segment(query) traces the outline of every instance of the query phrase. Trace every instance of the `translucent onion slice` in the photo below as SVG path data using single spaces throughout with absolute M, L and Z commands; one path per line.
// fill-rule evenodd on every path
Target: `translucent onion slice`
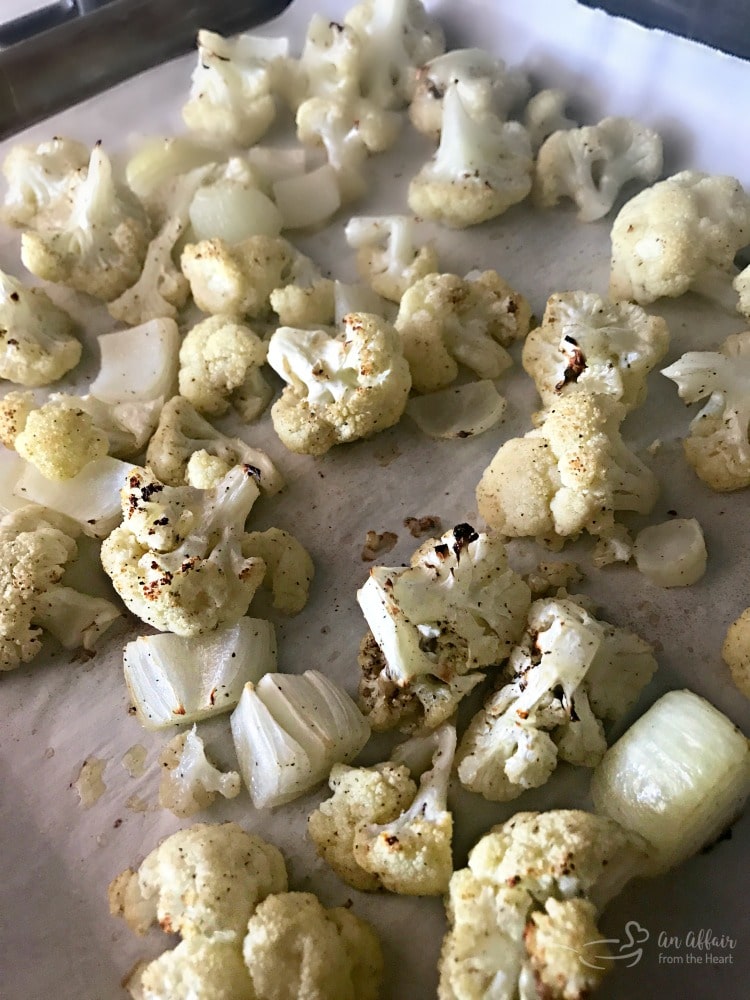
M 248 683 L 231 718 L 231 727 L 241 773 L 256 808 L 272 807 L 291 801 L 313 788 L 327 777 L 334 763 L 347 763 L 357 755 L 369 738 L 371 728 L 349 695 L 337 684 L 317 671 L 307 671 L 302 675 L 266 674 L 256 686 Z
M 217 152 L 199 144 L 186 137 L 153 137 L 146 139 L 129 161 L 126 167 L 126 180 L 128 185 L 140 199 L 148 201 L 168 182 L 175 177 L 217 160 Z
M 254 146 L 247 152 L 246 159 L 258 173 L 265 184 L 271 185 L 276 181 L 304 174 L 306 165 L 306 150 L 302 147 L 290 148 L 286 149 L 261 146 Z
M 171 319 L 157 319 L 129 329 L 98 336 L 101 358 L 101 369 L 89 389 L 90 394 L 105 402 L 116 403 L 138 400 L 152 400 L 159 396 L 169 398 L 174 394 L 177 377 L 179 344 L 180 340 L 177 324 Z
M 361 284 L 346 284 L 336 280 L 334 284 L 335 324 L 337 328 L 343 325 L 343 318 L 350 313 L 372 313 L 390 320 L 395 317 L 394 304 L 381 297 L 370 286 Z
M 232 245 L 255 235 L 278 236 L 282 227 L 282 215 L 268 196 L 256 188 L 228 180 L 224 180 L 198 188 L 190 205 L 189 214 L 195 240 L 219 238 Z
M 246 684 L 258 682 L 264 673 L 276 669 L 276 639 L 273 625 L 269 621 L 244 617 L 234 626 L 189 639 L 168 633 L 141 637 L 127 644 L 124 655 L 124 675 L 139 720 L 145 728 L 155 730 L 193 722 L 234 709 Z
M 649 580 L 658 586 L 667 588 L 693 585 L 704 575 L 707 562 L 707 553 L 702 529 L 697 519 L 676 519 L 645 528 L 636 537 L 633 550 L 638 570 Z
M 500 423 L 505 411 L 507 401 L 497 391 L 491 380 L 479 380 L 410 399 L 406 408 L 406 413 L 424 433 L 433 438 L 444 439 L 465 438 L 483 433 Z
M 625 828 L 642 836 L 654 849 L 654 872 L 665 871 L 676 866 L 716 838 L 739 814 L 750 791 L 750 753 L 747 740 L 726 717 L 708 702 L 689 690 L 670 692 L 657 701 L 607 752 L 594 772 L 591 791 L 596 810 L 614 819 Z
M 96 538 L 106 537 L 120 521 L 122 516 L 120 492 L 132 467 L 129 463 L 107 456 L 88 463 L 78 475 L 63 482 L 48 480 L 32 464 L 26 463 L 13 492 L 27 502 L 36 503 L 68 516 L 80 524 L 84 533 Z
M 324 165 L 309 173 L 282 178 L 273 184 L 274 199 L 282 217 L 284 229 L 300 229 L 318 226 L 328 221 L 340 207 L 341 201 L 337 173 L 329 163 Z

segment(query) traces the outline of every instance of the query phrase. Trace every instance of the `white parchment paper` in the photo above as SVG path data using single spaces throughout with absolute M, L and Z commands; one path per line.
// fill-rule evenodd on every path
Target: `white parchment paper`
M 122 644 L 137 634 L 137 622 L 126 614 L 93 660 L 82 662 L 51 647 L 30 666 L 0 677 L 0 999 L 9 1000 L 113 1000 L 124 996 L 120 981 L 140 956 L 160 952 L 168 940 L 156 932 L 144 942 L 107 914 L 106 885 L 123 868 L 136 864 L 166 834 L 187 823 L 157 808 L 158 753 L 166 737 L 145 732 L 129 714 L 121 667 Z M 396 531 L 399 543 L 384 561 L 403 563 L 417 544 L 402 523 L 407 516 L 439 515 L 446 528 L 462 520 L 477 522 L 473 487 L 502 440 L 527 431 L 536 398 L 518 364 L 498 384 L 510 402 L 503 427 L 475 440 L 435 443 L 421 436 L 406 418 L 398 428 L 315 460 L 285 453 L 266 418 L 243 433 L 269 451 L 289 481 L 284 495 L 259 502 L 251 518 L 258 529 L 274 524 L 294 531 L 315 558 L 316 577 L 309 606 L 295 619 L 277 621 L 281 670 L 322 669 L 356 692 L 356 651 L 364 626 L 354 597 L 368 570 L 360 555 L 367 529 Z M 592 122 L 605 113 L 631 113 L 664 130 L 670 170 L 689 166 L 734 174 L 750 184 L 750 145 L 742 138 L 750 117 L 750 67 L 739 60 L 581 8 L 569 0 L 442 0 L 430 6 L 446 21 L 452 43 L 489 45 L 509 62 L 525 64 L 537 84 L 568 87 L 573 109 Z M 589 542 L 572 548 L 588 574 L 582 589 L 598 596 L 602 617 L 634 628 L 656 646 L 661 667 L 630 720 L 667 689 L 685 685 L 707 697 L 748 731 L 748 703 L 732 685 L 718 652 L 727 625 L 750 603 L 747 493 L 719 496 L 702 486 L 686 466 L 680 443 L 690 418 L 671 384 L 657 373 L 652 375 L 649 401 L 627 420 L 625 439 L 642 451 L 657 437 L 664 443 L 651 462 L 663 489 L 650 521 L 662 521 L 673 511 L 701 519 L 711 560 L 704 580 L 684 591 L 659 591 L 627 567 L 591 570 Z M 746 907 L 750 889 L 746 817 L 735 826 L 731 838 L 669 876 L 633 885 L 611 906 L 602 923 L 606 936 L 623 940 L 626 921 L 635 920 L 650 933 L 639 964 L 615 971 L 602 992 L 610 998 L 656 997 L 702 1000 L 746 997 L 750 962 Z M 341 883 L 318 861 L 305 835 L 305 819 L 322 792 L 270 813 L 256 813 L 245 793 L 200 819 L 233 819 L 276 842 L 288 858 L 292 888 L 315 890 L 329 906 L 352 900 L 356 912 L 371 919 L 383 939 L 387 965 L 386 1000 L 424 1000 L 435 995 L 437 958 L 444 927 L 442 901 L 356 894 Z M 569 206 L 543 214 L 521 205 L 488 225 L 460 233 L 432 229 L 445 271 L 493 266 L 530 298 L 538 316 L 551 292 L 577 287 L 606 292 L 609 221 L 580 226 Z M 33 129 L 25 138 L 66 134 L 123 153 L 138 136 L 179 131 L 193 57 L 163 66 Z M 456 864 L 462 865 L 476 837 L 517 810 L 586 804 L 589 772 L 561 766 L 549 785 L 504 807 L 455 790 Z M 688 349 L 715 348 L 727 334 L 746 328 L 740 317 L 689 296 L 653 307 L 670 322 L 673 338 L 668 362 Z M 406 211 L 405 185 L 431 150 L 407 125 L 393 153 L 372 161 L 372 191 L 357 212 Z M 343 218 L 323 233 L 296 241 L 337 277 L 354 280 L 353 260 L 342 237 Z M 87 353 L 74 385 L 81 392 L 97 368 L 95 334 L 113 327 L 104 310 L 56 290 L 52 293 L 87 323 Z M 104 761 L 105 793 L 85 811 L 73 786 L 85 759 Z M 268 30 L 291 35 L 297 48 L 317 3 L 299 0 Z M 200 727 L 211 754 L 224 766 L 233 763 L 226 718 Z M 0 267 L 20 274 L 17 234 L 0 234 Z M 135 744 L 147 749 L 146 770 L 131 777 L 122 760 Z M 364 751 L 366 763 L 384 758 L 393 740 L 381 736 Z M 706 929 L 735 943 L 706 951 L 695 943 Z M 512 546 L 518 565 L 532 566 L 540 554 L 520 542 Z M 107 595 L 108 580 L 79 570 L 88 589 Z M 330 0 L 325 12 L 339 16 L 347 5 Z

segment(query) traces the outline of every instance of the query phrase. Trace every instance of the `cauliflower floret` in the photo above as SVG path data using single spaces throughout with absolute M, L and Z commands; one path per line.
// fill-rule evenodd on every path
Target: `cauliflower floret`
M 359 694 L 365 710 L 374 714 L 377 728 L 414 723 L 423 715 L 423 725 L 433 728 L 452 714 L 459 700 L 482 679 L 481 669 L 501 663 L 520 634 L 530 599 L 529 587 L 508 565 L 503 542 L 475 532 L 469 525 L 461 524 L 437 539 L 429 539 L 413 554 L 410 568 L 373 567 L 357 598 L 373 634 L 373 644 L 366 639 L 359 655 L 363 675 Z
M 170 486 L 179 486 L 187 482 L 189 465 L 194 476 L 198 469 L 202 471 L 201 479 L 208 482 L 217 475 L 224 476 L 233 466 L 243 465 L 249 468 L 262 490 L 270 496 L 278 492 L 285 486 L 283 478 L 265 452 L 250 445 L 240 438 L 230 438 L 218 431 L 196 411 L 189 401 L 180 396 L 175 396 L 162 407 L 158 426 L 149 444 L 146 456 L 147 464 L 161 481 Z M 222 461 L 223 467 L 213 462 L 208 476 L 208 455 Z
M 209 314 L 257 317 L 268 313 L 270 292 L 284 283 L 285 277 L 296 253 L 284 238 L 257 235 L 231 246 L 220 239 L 210 239 L 187 245 L 181 254 L 181 268 L 190 285 L 192 295 L 198 308 Z
M 597 989 L 609 969 L 600 962 L 606 962 L 609 951 L 606 944 L 597 944 L 596 954 L 593 962 L 585 953 L 586 947 L 601 940 L 601 932 L 596 924 L 597 909 L 591 902 L 583 899 L 558 900 L 550 897 L 545 903 L 545 911 L 532 912 L 525 934 L 525 943 L 529 958 L 529 968 L 535 983 L 545 996 L 562 1000 L 578 1000 L 582 997 L 587 997 Z
M 29 288 L 13 277 L 0 270 L 0 377 L 25 386 L 36 387 L 46 385 L 59 379 L 78 364 L 82 351 L 81 342 L 73 335 L 74 323 L 68 314 L 54 304 L 41 288 Z
M 292 615 L 299 613 L 307 602 L 310 585 L 314 575 L 314 565 L 307 551 L 296 538 L 284 530 L 274 527 L 262 532 L 246 532 L 242 547 L 243 555 L 247 558 L 253 556 L 262 559 L 266 566 L 266 574 L 262 584 L 272 590 L 274 607 L 285 614 Z
M 179 391 L 200 413 L 218 416 L 224 414 L 231 406 L 248 422 L 258 418 L 270 401 L 272 392 L 261 371 L 266 358 L 267 347 L 253 330 L 230 317 L 218 315 L 210 317 L 197 324 L 187 333 L 180 347 Z
M 541 987 L 551 1000 L 576 1000 L 597 986 L 607 968 L 585 961 L 585 945 L 596 942 L 598 955 L 602 955 L 601 934 L 594 921 L 598 911 L 634 876 L 642 872 L 645 858 L 638 841 L 609 819 L 580 811 L 558 810 L 542 813 L 520 813 L 482 838 L 469 855 L 469 867 L 453 874 L 446 906 L 450 928 L 444 940 L 440 963 L 439 1000 L 506 1000 L 511 997 L 537 996 Z
M 517 69 L 508 69 L 502 60 L 481 49 L 473 48 L 452 50 L 433 59 L 418 70 L 416 87 L 409 111 L 411 122 L 417 130 L 435 139 L 439 139 L 442 126 L 443 100 L 448 85 L 455 84 L 466 112 L 474 118 L 480 118 L 489 112 L 502 120 L 506 118 L 512 107 L 526 98 L 529 91 L 529 83 L 525 74 Z
M 526 631 L 519 645 L 512 651 L 505 673 L 506 684 L 492 695 L 465 732 L 458 751 L 458 776 L 465 786 L 491 800 L 506 801 L 515 798 L 526 789 L 543 785 L 556 767 L 558 758 L 586 767 L 596 767 L 607 748 L 601 719 L 617 719 L 625 713 L 657 668 L 649 646 L 633 634 L 595 619 L 572 599 L 552 598 L 535 601 L 529 609 Z
M 93 649 L 98 638 L 121 613 L 105 599 L 89 597 L 61 584 L 66 564 L 76 558 L 78 528 L 70 519 L 35 505 L 26 505 L 4 516 L 0 521 L 0 655 L 0 671 L 11 670 L 33 659 L 40 650 L 43 631 L 47 631 L 67 648 Z
M 447 806 L 448 787 L 456 743 L 456 733 L 453 726 L 445 725 L 434 734 L 435 748 L 431 769 L 421 776 L 419 789 L 410 806 L 396 817 L 383 823 L 366 822 L 359 824 L 355 832 L 353 846 L 354 859 L 366 871 L 376 875 L 383 887 L 393 892 L 411 895 L 441 895 L 446 893 L 453 869 L 451 848 L 453 825 L 452 815 Z
M 52 393 L 43 407 L 38 409 L 33 392 L 9 392 L 0 402 L 0 440 L 9 448 L 15 448 L 17 438 L 25 429 L 29 415 L 44 409 L 43 427 L 47 428 L 57 442 L 51 451 L 46 439 L 38 434 L 27 445 L 52 468 L 60 468 L 62 463 L 69 463 L 72 455 L 80 455 L 81 468 L 95 457 L 92 452 L 100 450 L 99 439 L 109 444 L 103 452 L 122 458 L 131 458 L 140 451 L 155 429 L 163 401 L 161 397 L 146 401 L 107 403 L 90 395 L 79 396 L 62 393 Z M 74 436 L 80 429 L 86 440 L 78 441 Z M 68 451 L 57 455 L 54 449 L 61 445 Z M 26 458 L 33 462 L 31 455 L 27 453 Z
M 297 254 L 288 276 L 288 283 L 281 287 L 273 290 L 270 296 L 270 305 L 279 317 L 279 325 L 297 327 L 328 325 L 333 323 L 335 311 L 334 290 L 334 283 L 331 279 L 323 277 L 317 267 L 311 259 L 301 254 Z
M 360 275 L 376 293 L 391 301 L 398 303 L 407 289 L 417 281 L 438 270 L 438 259 L 436 251 L 431 243 L 418 247 L 414 243 L 414 220 L 407 216 L 382 216 L 378 217 L 352 217 L 346 225 L 345 233 L 348 244 L 357 250 L 357 267 Z
M 286 447 L 295 452 L 320 456 L 335 445 L 368 437 L 397 423 L 405 408 L 411 383 L 408 365 L 402 354 L 398 334 L 390 324 L 375 315 L 352 312 L 345 317 L 343 331 L 333 338 L 322 330 L 310 331 L 282 327 L 270 338 L 267 362 L 288 384 L 271 410 L 274 428 Z
M 232 625 L 244 615 L 265 573 L 265 564 L 258 558 L 245 558 L 241 553 L 245 521 L 259 493 L 253 473 L 248 466 L 235 466 L 213 490 L 203 491 L 186 486 L 172 487 L 162 484 L 149 470 L 133 468 L 121 495 L 124 520 L 102 543 L 101 563 L 127 607 L 144 621 L 158 629 L 186 636 L 198 635 L 222 624 Z
M 136 933 L 143 934 L 151 924 L 158 922 L 166 933 L 180 933 L 183 938 L 241 943 L 249 919 L 259 903 L 272 893 L 284 893 L 288 887 L 284 859 L 276 847 L 245 831 L 234 822 L 217 825 L 197 824 L 168 836 L 145 858 L 137 872 L 129 870 L 117 877 L 110 886 L 110 909 L 113 915 L 120 915 Z
M 433 675 L 444 680 L 502 662 L 521 633 L 530 598 L 529 586 L 508 566 L 506 550 L 502 542 L 484 534 L 480 535 L 469 524 L 460 524 L 437 539 L 428 539 L 414 552 L 409 568 L 374 566 L 365 585 L 357 593 L 358 602 L 386 661 L 388 676 L 401 686 L 407 686 L 417 675 Z
M 177 267 L 172 258 L 173 249 L 186 226 L 186 220 L 171 215 L 148 246 L 141 274 L 136 283 L 108 304 L 108 311 L 112 317 L 133 326 L 137 326 L 150 320 L 167 317 L 174 319 L 189 297 L 190 287 L 187 280 Z
M 313 14 L 308 25 L 304 46 L 299 60 L 287 60 L 283 72 L 282 88 L 284 96 L 292 109 L 296 110 L 305 99 L 312 97 L 354 98 L 360 95 L 359 85 L 362 62 L 362 42 L 358 34 L 349 26 L 335 22 L 320 14 Z
M 524 124 L 530 137 L 532 149 L 536 152 L 552 133 L 578 127 L 577 122 L 565 116 L 564 111 L 568 99 L 566 93 L 559 89 L 544 89 L 530 98 L 524 113 Z
M 420 0 L 363 0 L 347 12 L 344 23 L 359 35 L 362 43 L 361 87 L 364 95 L 382 108 L 402 108 L 411 100 L 416 84 L 418 68 L 445 51 L 445 38 L 440 25 L 427 14 Z
M 198 61 L 193 73 L 189 98 L 182 110 L 183 121 L 190 129 L 203 134 L 212 140 L 247 147 L 253 145 L 268 129 L 277 114 L 272 91 L 274 81 L 272 61 L 287 54 L 287 40 L 242 35 L 229 39 L 210 31 L 202 30 L 198 34 Z
M 429 675 L 419 675 L 407 686 L 401 686 L 389 677 L 384 656 L 372 634 L 368 631 L 363 638 L 358 655 L 358 662 L 361 672 L 359 691 L 360 705 L 374 731 L 385 731 L 396 727 L 405 732 L 435 729 L 453 716 L 461 700 L 485 679 L 481 672 L 454 676 L 448 681 Z
M 505 347 L 527 335 L 531 318 L 530 306 L 525 298 L 514 290 L 494 271 L 488 270 L 469 280 L 450 274 L 431 274 L 419 280 L 404 292 L 395 324 L 402 341 L 404 354 L 410 366 L 414 388 L 421 392 L 432 392 L 446 387 L 457 378 L 459 361 L 484 379 L 495 379 L 513 363 Z
M 258 1000 L 237 942 L 192 935 L 178 944 L 174 949 L 166 951 L 136 973 L 127 986 L 134 1000 L 174 1000 L 179 997 L 194 1000 Z
M 358 96 L 349 98 L 335 97 L 312 97 L 303 102 L 297 110 L 296 119 L 298 138 L 302 144 L 325 147 L 328 164 L 336 171 L 341 201 L 350 201 L 365 193 L 368 184 L 361 172 L 369 154 L 384 152 L 394 144 L 402 123 L 398 114 L 384 110 L 372 102 Z
M 0 442 L 8 449 L 14 449 L 16 439 L 23 429 L 30 413 L 36 408 L 35 394 L 30 391 L 11 391 L 0 399 Z
M 326 910 L 313 894 L 296 892 L 271 895 L 258 906 L 248 924 L 243 950 L 257 1000 L 377 1000 L 382 975 L 383 959 L 380 944 L 371 926 L 343 907 Z
M 553 132 L 542 144 L 537 156 L 534 183 L 534 198 L 539 206 L 546 208 L 556 205 L 561 198 L 568 197 L 577 204 L 579 221 L 590 222 L 603 217 L 612 207 L 622 186 L 632 179 L 652 184 L 661 173 L 663 161 L 662 141 L 658 134 L 632 119 L 623 117 L 606 117 L 596 125 Z
M 750 485 L 750 331 L 728 336 L 717 352 L 688 352 L 661 372 L 677 384 L 680 398 L 689 403 L 708 398 L 707 403 L 691 422 L 689 435 L 683 442 L 686 457 L 700 479 L 713 489 L 722 492 L 744 488 Z
M 50 281 L 60 283 L 108 302 L 116 298 L 136 282 L 141 273 L 150 237 L 150 227 L 145 211 L 129 190 L 115 183 L 109 158 L 97 143 L 92 152 L 87 171 L 81 172 L 65 198 L 54 201 L 37 217 L 35 230 L 23 232 L 20 256 L 24 264 L 34 275 Z
M 441 140 L 437 151 L 409 183 L 408 206 L 418 216 L 434 220 L 454 228 L 465 228 L 496 217 L 527 196 L 531 190 L 533 165 L 530 142 L 524 127 L 517 122 L 503 122 L 491 115 L 485 115 L 480 119 L 473 119 L 464 107 L 457 86 L 451 83 L 445 92 Z
M 2 171 L 8 184 L 2 210 L 2 218 L 7 224 L 20 228 L 34 228 L 36 217 L 49 205 L 66 195 L 72 179 L 78 171 L 83 172 L 89 162 L 90 152 L 86 145 L 70 139 L 56 137 L 37 145 L 23 144 L 13 146 L 3 162 Z
M 739 296 L 739 301 L 737 305 L 737 311 L 747 318 L 750 318 L 750 266 L 748 266 L 737 275 L 733 282 L 733 287 Z
M 641 192 L 625 204 L 615 219 L 612 230 L 612 253 L 609 292 L 612 300 L 627 299 L 646 305 L 662 296 L 677 297 L 689 290 L 722 295 L 736 273 L 734 257 L 750 240 L 750 198 L 736 178 L 691 171 L 683 171 Z
M 363 824 L 381 824 L 394 820 L 407 809 L 416 796 L 417 788 L 409 775 L 408 767 L 387 762 L 373 767 L 352 767 L 341 764 L 334 765 L 329 778 L 329 785 L 334 794 L 322 803 L 308 818 L 308 835 L 315 845 L 318 853 L 343 881 L 359 891 L 375 891 L 383 886 L 378 874 L 364 869 L 355 858 L 354 849 L 356 833 Z
M 746 697 L 750 698 L 750 608 L 747 608 L 729 627 L 722 648 L 722 658 L 729 668 L 734 682 L 737 687 Z
M 82 409 L 74 409 L 51 402 L 29 412 L 22 429 L 15 439 L 14 446 L 19 455 L 34 465 L 46 478 L 61 481 L 73 478 L 90 462 L 102 457 L 108 453 L 108 439 L 95 425 L 89 413 Z
M 593 293 L 579 291 L 555 294 L 548 300 L 542 324 L 530 332 L 524 343 L 522 361 L 524 369 L 534 380 L 545 407 L 552 407 L 561 394 L 576 391 L 592 392 L 611 396 L 630 410 L 642 404 L 647 392 L 646 377 L 667 352 L 669 344 L 669 330 L 663 318 L 650 316 L 640 307 L 628 302 L 608 303 Z
M 481 478 L 476 494 L 480 514 L 493 529 L 511 537 L 535 537 L 555 543 L 585 531 L 605 538 L 616 530 L 614 516 L 617 511 L 634 511 L 645 514 L 651 510 L 658 494 L 658 484 L 653 474 L 622 441 L 618 428 L 624 414 L 621 406 L 605 396 L 574 392 L 559 398 L 541 426 L 522 438 L 510 439 L 500 448 Z
M 159 757 L 163 769 L 159 786 L 159 805 L 180 817 L 186 817 L 209 807 L 219 793 L 226 799 L 235 798 L 241 791 L 240 773 L 233 771 L 221 772 L 207 759 L 204 744 L 194 724 L 192 729 L 178 734 L 165 745 Z

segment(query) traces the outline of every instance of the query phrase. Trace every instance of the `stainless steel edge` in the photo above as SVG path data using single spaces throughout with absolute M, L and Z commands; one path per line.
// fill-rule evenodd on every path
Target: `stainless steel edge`
M 189 51 L 194 46 L 197 29 L 206 28 L 227 34 L 259 26 L 281 13 L 291 0 L 119 0 L 114 0 L 106 6 L 28 39 L 0 52 L 0 138 L 4 138 L 54 113 L 79 102 L 155 65 Z

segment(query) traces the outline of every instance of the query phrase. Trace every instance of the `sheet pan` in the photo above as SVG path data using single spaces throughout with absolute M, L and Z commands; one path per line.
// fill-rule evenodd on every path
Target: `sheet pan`
M 165 737 L 144 732 L 129 714 L 121 667 L 122 644 L 139 630 L 127 614 L 113 629 L 95 659 L 86 662 L 50 647 L 30 666 L 0 677 L 0 995 L 3 1000 L 111 1000 L 125 996 L 119 983 L 139 957 L 158 953 L 168 942 L 159 932 L 140 940 L 107 913 L 106 887 L 113 875 L 140 860 L 164 835 L 189 823 L 157 808 L 158 754 Z M 416 544 L 403 525 L 405 516 L 439 515 L 445 526 L 477 519 L 473 486 L 501 441 L 527 430 L 536 399 L 519 364 L 497 384 L 510 400 L 502 428 L 474 440 L 431 443 L 405 419 L 398 428 L 316 460 L 286 454 L 266 419 L 245 434 L 268 450 L 289 480 L 284 495 L 258 504 L 252 518 L 259 529 L 274 524 L 294 530 L 313 555 L 317 573 L 309 606 L 295 619 L 277 618 L 281 670 L 320 668 L 356 691 L 356 648 L 364 627 L 354 596 L 369 569 L 360 556 L 367 529 L 395 531 L 399 542 L 385 561 L 404 562 Z M 447 25 L 452 44 L 488 44 L 509 62 L 525 65 L 538 85 L 559 84 L 571 92 L 571 108 L 589 122 L 606 113 L 631 113 L 664 130 L 669 170 L 689 166 L 734 174 L 750 184 L 750 146 L 741 138 L 750 114 L 749 65 L 695 44 L 641 29 L 563 0 L 439 0 L 430 4 Z M 661 669 L 620 731 L 665 690 L 685 685 L 704 695 L 749 731 L 748 703 L 732 685 L 718 652 L 726 626 L 750 603 L 747 494 L 718 495 L 701 486 L 684 463 L 680 442 L 691 416 L 668 381 L 653 373 L 648 403 L 628 419 L 624 436 L 637 450 L 662 440 L 652 463 L 663 488 L 651 520 L 664 520 L 668 511 L 699 518 L 706 534 L 710 568 L 701 583 L 683 591 L 663 591 L 649 585 L 631 568 L 590 569 L 588 542 L 570 549 L 587 573 L 582 589 L 598 597 L 603 618 L 633 627 L 656 646 Z M 669 876 L 632 885 L 610 907 L 602 923 L 606 936 L 623 940 L 627 921 L 636 920 L 650 935 L 637 965 L 616 969 L 601 995 L 617 1000 L 639 996 L 699 1000 L 745 997 L 750 969 L 745 902 L 750 895 L 746 816 L 735 825 L 731 838 Z M 288 857 L 292 888 L 315 890 L 329 906 L 352 900 L 355 911 L 371 919 L 382 937 L 388 971 L 383 1000 L 424 1000 L 435 995 L 437 955 L 445 926 L 441 901 L 356 894 L 327 872 L 304 835 L 305 820 L 322 791 L 273 812 L 254 812 L 246 794 L 197 818 L 234 819 L 275 842 Z M 543 213 L 520 206 L 493 222 L 463 234 L 433 229 L 444 269 L 462 273 L 476 266 L 494 267 L 529 297 L 538 316 L 551 292 L 579 287 L 606 292 L 609 220 L 581 226 L 569 206 Z M 178 132 L 193 57 L 160 67 L 30 130 L 25 139 L 64 134 L 124 153 L 140 135 Z M 457 867 L 477 837 L 518 809 L 586 805 L 589 773 L 562 766 L 548 785 L 504 807 L 454 789 Z M 669 362 L 688 349 L 716 347 L 726 335 L 746 328 L 740 317 L 690 296 L 652 307 L 668 319 L 673 337 Z M 393 153 L 372 161 L 372 193 L 355 211 L 405 211 L 405 184 L 429 153 L 429 145 L 406 126 Z M 323 233 L 295 241 L 337 277 L 354 279 L 353 257 L 344 245 L 341 219 Z M 87 348 L 74 385 L 82 391 L 97 368 L 94 336 L 112 326 L 105 313 L 82 298 L 54 290 L 52 294 L 87 324 Z M 267 31 L 291 35 L 298 48 L 310 15 L 319 8 L 336 17 L 347 5 L 298 0 Z M 84 810 L 74 786 L 84 760 L 102 761 L 105 792 Z M 224 766 L 233 762 L 224 719 L 200 727 L 210 752 Z M 4 229 L 0 235 L 0 266 L 19 274 L 18 236 Z M 706 951 L 694 943 L 705 930 L 732 938 L 734 945 Z M 131 774 L 122 763 L 134 745 L 147 750 L 144 772 Z M 518 565 L 532 566 L 543 553 L 522 542 L 511 546 Z M 384 758 L 394 740 L 379 736 L 362 755 L 366 763 Z M 109 582 L 88 572 L 86 583 L 106 595 Z

